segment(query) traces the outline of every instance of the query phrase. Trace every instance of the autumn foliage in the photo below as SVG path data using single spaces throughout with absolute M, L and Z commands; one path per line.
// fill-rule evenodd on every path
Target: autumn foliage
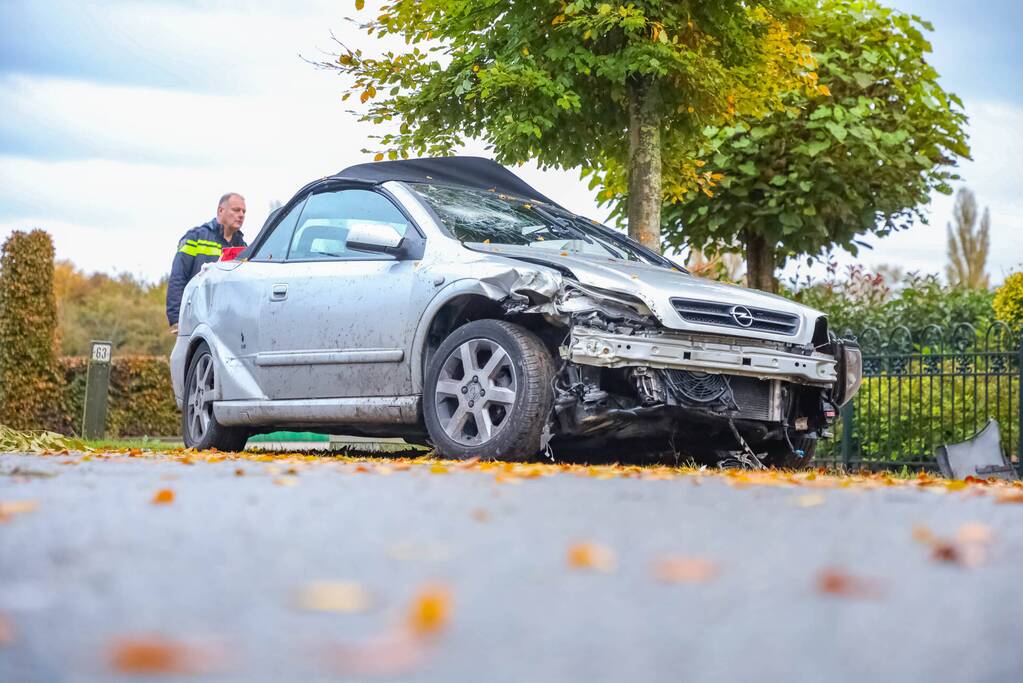
M 53 291 L 54 249 L 50 236 L 40 229 L 29 232 L 14 231 L 0 250 L 0 423 L 15 428 L 36 428 L 55 403 L 58 392 L 56 377 L 56 305 Z

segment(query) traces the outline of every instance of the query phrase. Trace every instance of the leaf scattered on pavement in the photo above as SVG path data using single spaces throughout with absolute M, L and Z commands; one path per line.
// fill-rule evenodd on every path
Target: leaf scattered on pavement
M 161 489 L 155 493 L 151 501 L 152 504 L 170 504 L 174 502 L 175 494 L 172 489 Z
M 0 613 L 0 648 L 5 647 L 14 642 L 14 627 L 12 621 L 2 613 Z
M 407 623 L 410 630 L 416 636 L 433 636 L 441 632 L 447 626 L 450 619 L 451 607 L 451 592 L 447 587 L 440 584 L 433 584 L 422 587 L 415 596 L 409 609 Z
M 307 610 L 347 613 L 355 613 L 367 611 L 372 606 L 372 599 L 369 593 L 361 584 L 354 582 L 328 581 L 318 581 L 305 584 L 300 590 L 297 599 L 298 606 Z
M 39 508 L 39 503 L 34 500 L 22 500 L 18 501 L 0 501 L 0 523 L 5 523 L 10 521 L 14 516 L 34 512 Z
M 930 549 L 930 555 L 933 560 L 973 568 L 979 567 L 986 562 L 993 536 L 990 526 L 977 522 L 962 524 L 954 538 L 939 537 L 925 526 L 917 525 L 913 527 L 913 538 Z
M 616 565 L 616 558 L 614 552 L 608 548 L 595 543 L 584 542 L 571 545 L 567 553 L 567 559 L 569 566 L 575 569 L 585 569 L 603 572 L 609 572 L 614 570 Z
M 794 503 L 799 507 L 814 507 L 822 505 L 827 501 L 824 494 L 818 492 L 797 496 Z
M 111 668 L 120 673 L 129 674 L 164 674 L 193 675 L 208 672 L 213 662 L 209 652 L 193 645 L 160 636 L 146 636 L 142 637 L 125 637 L 115 640 L 111 645 L 109 651 L 109 661 Z
M 654 576 L 660 581 L 668 583 L 699 583 L 709 581 L 719 575 L 719 566 L 715 563 L 702 558 L 694 557 L 671 556 L 654 561 L 653 570 Z
M 876 599 L 881 597 L 882 593 L 878 583 L 874 580 L 855 576 L 836 568 L 827 568 L 818 573 L 816 581 L 817 590 L 823 594 L 846 598 L 859 599 Z

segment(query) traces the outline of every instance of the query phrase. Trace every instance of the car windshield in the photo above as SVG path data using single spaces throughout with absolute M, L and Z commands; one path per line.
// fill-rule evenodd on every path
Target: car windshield
M 662 266 L 670 265 L 639 250 L 609 229 L 555 207 L 494 192 L 460 187 L 416 183 L 410 185 L 432 208 L 453 236 L 464 243 L 524 246 L 544 250 L 607 257 Z

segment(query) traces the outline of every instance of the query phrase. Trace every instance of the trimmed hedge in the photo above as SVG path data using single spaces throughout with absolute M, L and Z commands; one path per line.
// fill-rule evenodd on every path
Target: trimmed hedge
M 181 417 L 174 400 L 168 361 L 165 357 L 135 356 L 115 357 L 111 369 L 106 434 L 108 438 L 144 436 L 175 436 L 180 434 Z M 82 357 L 59 358 L 59 372 L 62 383 L 60 409 L 48 423 L 38 427 L 65 434 L 80 434 L 88 360 Z
M 54 262 L 54 249 L 51 237 L 41 229 L 28 232 L 14 231 L 0 249 L 0 423 L 15 429 L 28 429 L 50 419 L 59 389 L 56 356 L 56 306 L 53 288 Z

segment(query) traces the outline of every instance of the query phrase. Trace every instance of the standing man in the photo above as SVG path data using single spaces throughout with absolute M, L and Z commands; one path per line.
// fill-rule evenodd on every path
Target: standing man
M 176 333 L 178 324 L 182 295 L 185 286 L 204 264 L 219 260 L 223 247 L 247 246 L 240 229 L 244 221 L 246 210 L 244 197 L 236 193 L 227 193 L 220 198 L 215 218 L 204 224 L 187 231 L 180 241 L 174 259 L 167 289 L 166 312 L 171 331 Z

